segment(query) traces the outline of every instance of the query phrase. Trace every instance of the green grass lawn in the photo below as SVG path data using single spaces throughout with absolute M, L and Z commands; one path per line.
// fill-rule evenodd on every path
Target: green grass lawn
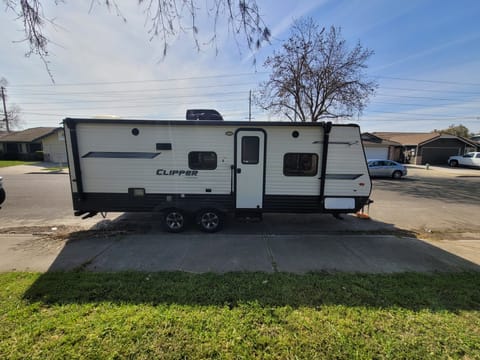
M 136 358 L 141 359 L 352 359 L 392 358 L 397 359 L 480 359 L 480 273 L 459 273 L 370 275 L 313 273 L 307 275 L 251 273 L 204 274 L 172 273 L 92 273 L 76 272 L 38 274 L 24 273 L 0 273 L 0 359 Z
M 5 167 L 15 166 L 20 165 L 28 165 L 36 163 L 34 162 L 23 161 L 17 160 L 0 160 L 0 168 Z

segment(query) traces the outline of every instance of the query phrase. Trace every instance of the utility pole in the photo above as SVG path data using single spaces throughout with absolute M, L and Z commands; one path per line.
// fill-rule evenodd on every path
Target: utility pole
M 248 116 L 249 120 L 250 122 L 251 120 L 251 107 L 252 97 L 251 99 L 252 95 L 252 91 L 250 89 L 249 94 L 249 118 Z
M 2 85 L 1 87 L 1 93 L 3 104 L 4 113 L 6 126 L 6 131 L 9 132 L 10 132 L 8 118 L 8 114 L 6 108 L 5 97 L 4 89 L 5 91 L 5 89 Z

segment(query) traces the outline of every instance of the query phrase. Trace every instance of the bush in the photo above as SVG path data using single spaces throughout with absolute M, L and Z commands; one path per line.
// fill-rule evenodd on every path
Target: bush
M 44 155 L 43 151 L 36 151 L 34 154 L 34 160 L 37 161 L 44 161 Z
M 7 152 L 3 154 L 3 160 L 20 160 L 19 155 L 18 153 L 8 152 Z

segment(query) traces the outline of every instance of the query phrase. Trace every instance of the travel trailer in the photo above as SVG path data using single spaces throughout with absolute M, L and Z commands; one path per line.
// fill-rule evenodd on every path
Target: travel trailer
M 263 213 L 355 213 L 370 201 L 371 183 L 358 125 L 342 125 L 322 122 L 312 123 L 224 121 L 187 121 L 65 118 L 64 123 L 74 212 L 78 216 L 90 217 L 100 212 L 161 212 L 166 230 L 176 232 L 183 231 L 190 221 L 196 223 L 204 232 L 216 232 L 222 227 L 226 213 L 259 216 Z

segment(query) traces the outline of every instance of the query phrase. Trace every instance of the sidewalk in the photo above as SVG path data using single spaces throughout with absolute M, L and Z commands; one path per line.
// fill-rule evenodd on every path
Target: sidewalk
M 453 167 L 445 166 L 435 166 L 429 165 L 428 167 L 425 165 L 421 165 L 405 164 L 408 170 L 418 171 L 424 176 L 431 175 L 436 176 L 447 175 L 453 177 L 480 177 L 480 169 L 472 168 Z
M 69 271 L 76 270 L 99 271 L 183 271 L 195 273 L 213 272 L 218 273 L 237 271 L 284 272 L 303 274 L 314 271 L 361 273 L 432 272 L 480 271 L 478 255 L 466 257 L 464 253 L 478 254 L 480 242 L 463 240 L 461 244 L 446 242 L 443 247 L 411 237 L 402 237 L 395 235 L 326 234 L 288 235 L 259 234 L 255 235 L 233 234 L 202 234 L 190 233 L 181 234 L 151 233 L 106 237 L 91 237 L 64 239 L 53 239 L 39 235 L 7 234 L 0 243 L 0 272 L 13 271 Z

